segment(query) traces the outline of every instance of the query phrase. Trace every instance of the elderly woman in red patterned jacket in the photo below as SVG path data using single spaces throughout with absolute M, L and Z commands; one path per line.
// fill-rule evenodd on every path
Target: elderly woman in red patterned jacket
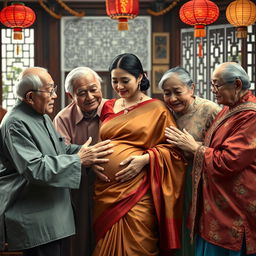
M 218 66 L 213 73 L 211 85 L 212 91 L 215 95 L 217 102 L 224 105 L 223 109 L 217 116 L 205 137 L 203 145 L 199 145 L 189 133 L 185 129 L 181 131 L 173 127 L 166 128 L 167 141 L 174 144 L 183 150 L 194 154 L 194 162 L 192 174 L 193 178 L 193 190 L 191 214 L 191 238 L 197 232 L 196 243 L 196 256 L 222 256 L 226 255 L 233 256 L 256 255 L 256 224 L 255 220 L 256 216 L 256 192 L 255 188 L 256 174 L 256 131 L 255 127 L 256 119 L 256 98 L 249 89 L 250 87 L 250 81 L 248 76 L 244 69 L 238 64 L 233 62 L 227 62 Z

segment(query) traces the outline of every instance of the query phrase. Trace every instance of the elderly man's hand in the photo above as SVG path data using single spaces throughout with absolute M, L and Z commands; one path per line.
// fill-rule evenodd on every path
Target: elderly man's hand
M 176 146 L 185 151 L 190 152 L 194 154 L 200 145 L 195 140 L 192 135 L 191 135 L 184 129 L 181 131 L 175 127 L 171 126 L 165 129 L 165 136 L 167 137 L 167 141 L 175 146 Z
M 145 154 L 141 156 L 133 156 L 129 157 L 120 163 L 121 166 L 127 165 L 129 165 L 117 173 L 115 174 L 116 178 L 114 178 L 118 181 L 123 182 L 133 178 L 134 177 L 140 172 L 145 165 L 149 163 L 149 155 L 147 154 Z
M 113 146 L 114 145 L 109 142 L 111 142 L 110 140 L 106 140 L 98 143 L 92 146 L 89 146 L 92 140 L 91 136 L 81 148 L 78 153 L 77 153 L 80 158 L 82 164 L 86 166 L 90 166 L 96 164 L 100 164 L 105 163 L 109 161 L 109 159 L 103 158 L 106 156 L 112 153 L 114 151 L 111 149 Z

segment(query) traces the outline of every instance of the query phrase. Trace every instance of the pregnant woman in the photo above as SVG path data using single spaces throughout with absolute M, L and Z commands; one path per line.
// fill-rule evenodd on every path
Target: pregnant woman
M 95 186 L 95 220 L 96 246 L 93 256 L 121 255 L 169 255 L 172 251 L 180 246 L 179 235 L 181 222 L 183 185 L 185 165 L 182 156 L 178 150 L 166 142 L 164 131 L 165 127 L 175 126 L 175 122 L 169 111 L 161 101 L 146 96 L 143 92 L 149 88 L 149 82 L 144 73 L 140 60 L 134 54 L 121 54 L 114 59 L 110 67 L 112 86 L 120 98 L 107 101 L 103 107 L 101 115 L 102 123 L 100 134 L 102 140 L 110 139 L 114 145 L 114 151 L 109 158 L 109 163 L 104 165 L 104 172 L 111 181 L 107 183 L 97 179 Z M 136 161 L 138 168 L 138 174 L 130 180 L 123 182 L 117 182 L 115 178 L 117 173 L 127 166 L 121 164 L 122 161 L 129 165 Z

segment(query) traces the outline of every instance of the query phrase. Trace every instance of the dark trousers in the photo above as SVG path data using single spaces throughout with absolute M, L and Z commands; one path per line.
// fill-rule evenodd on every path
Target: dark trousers
M 29 249 L 23 251 L 23 256 L 63 256 L 64 254 L 63 247 L 63 243 L 65 243 L 65 239 L 61 239 L 42 245 Z

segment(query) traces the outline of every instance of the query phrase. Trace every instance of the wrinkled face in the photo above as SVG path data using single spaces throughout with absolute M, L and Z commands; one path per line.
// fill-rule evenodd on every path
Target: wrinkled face
M 138 93 L 139 83 L 141 81 L 142 77 L 142 74 L 137 80 L 136 77 L 132 75 L 123 69 L 118 68 L 112 70 L 111 73 L 112 86 L 115 91 L 120 97 L 124 98 L 128 98 L 128 99 L 133 97 Z
M 102 98 L 101 85 L 99 81 L 95 78 L 93 74 L 87 74 L 84 76 L 82 76 L 76 79 L 73 83 L 73 93 L 72 95 L 73 99 L 78 106 L 81 110 L 83 112 L 90 112 L 96 110 L 100 104 Z
M 236 81 L 232 81 L 224 82 L 222 78 L 221 77 L 222 67 L 218 67 L 220 68 L 216 68 L 212 75 L 211 85 L 211 89 L 213 93 L 214 94 L 218 104 L 222 104 L 224 105 L 231 106 L 235 104 L 237 100 L 236 92 L 236 88 L 234 84 L 235 82 Z
M 163 85 L 163 94 L 164 100 L 167 106 L 171 108 L 174 112 L 182 114 L 183 113 L 187 110 L 189 106 L 193 101 L 193 99 L 194 87 L 190 88 L 188 86 L 181 82 L 179 78 L 175 75 L 172 75 L 168 80 L 167 79 Z
M 57 95 L 54 88 L 55 87 L 54 82 L 52 78 L 49 73 L 45 72 L 40 72 L 39 76 L 42 82 L 43 82 L 43 86 L 38 89 L 37 91 L 32 91 L 28 93 L 30 93 L 31 101 L 29 102 L 31 105 L 38 113 L 43 114 L 50 114 L 53 112 L 54 108 L 54 102 L 57 97 Z

